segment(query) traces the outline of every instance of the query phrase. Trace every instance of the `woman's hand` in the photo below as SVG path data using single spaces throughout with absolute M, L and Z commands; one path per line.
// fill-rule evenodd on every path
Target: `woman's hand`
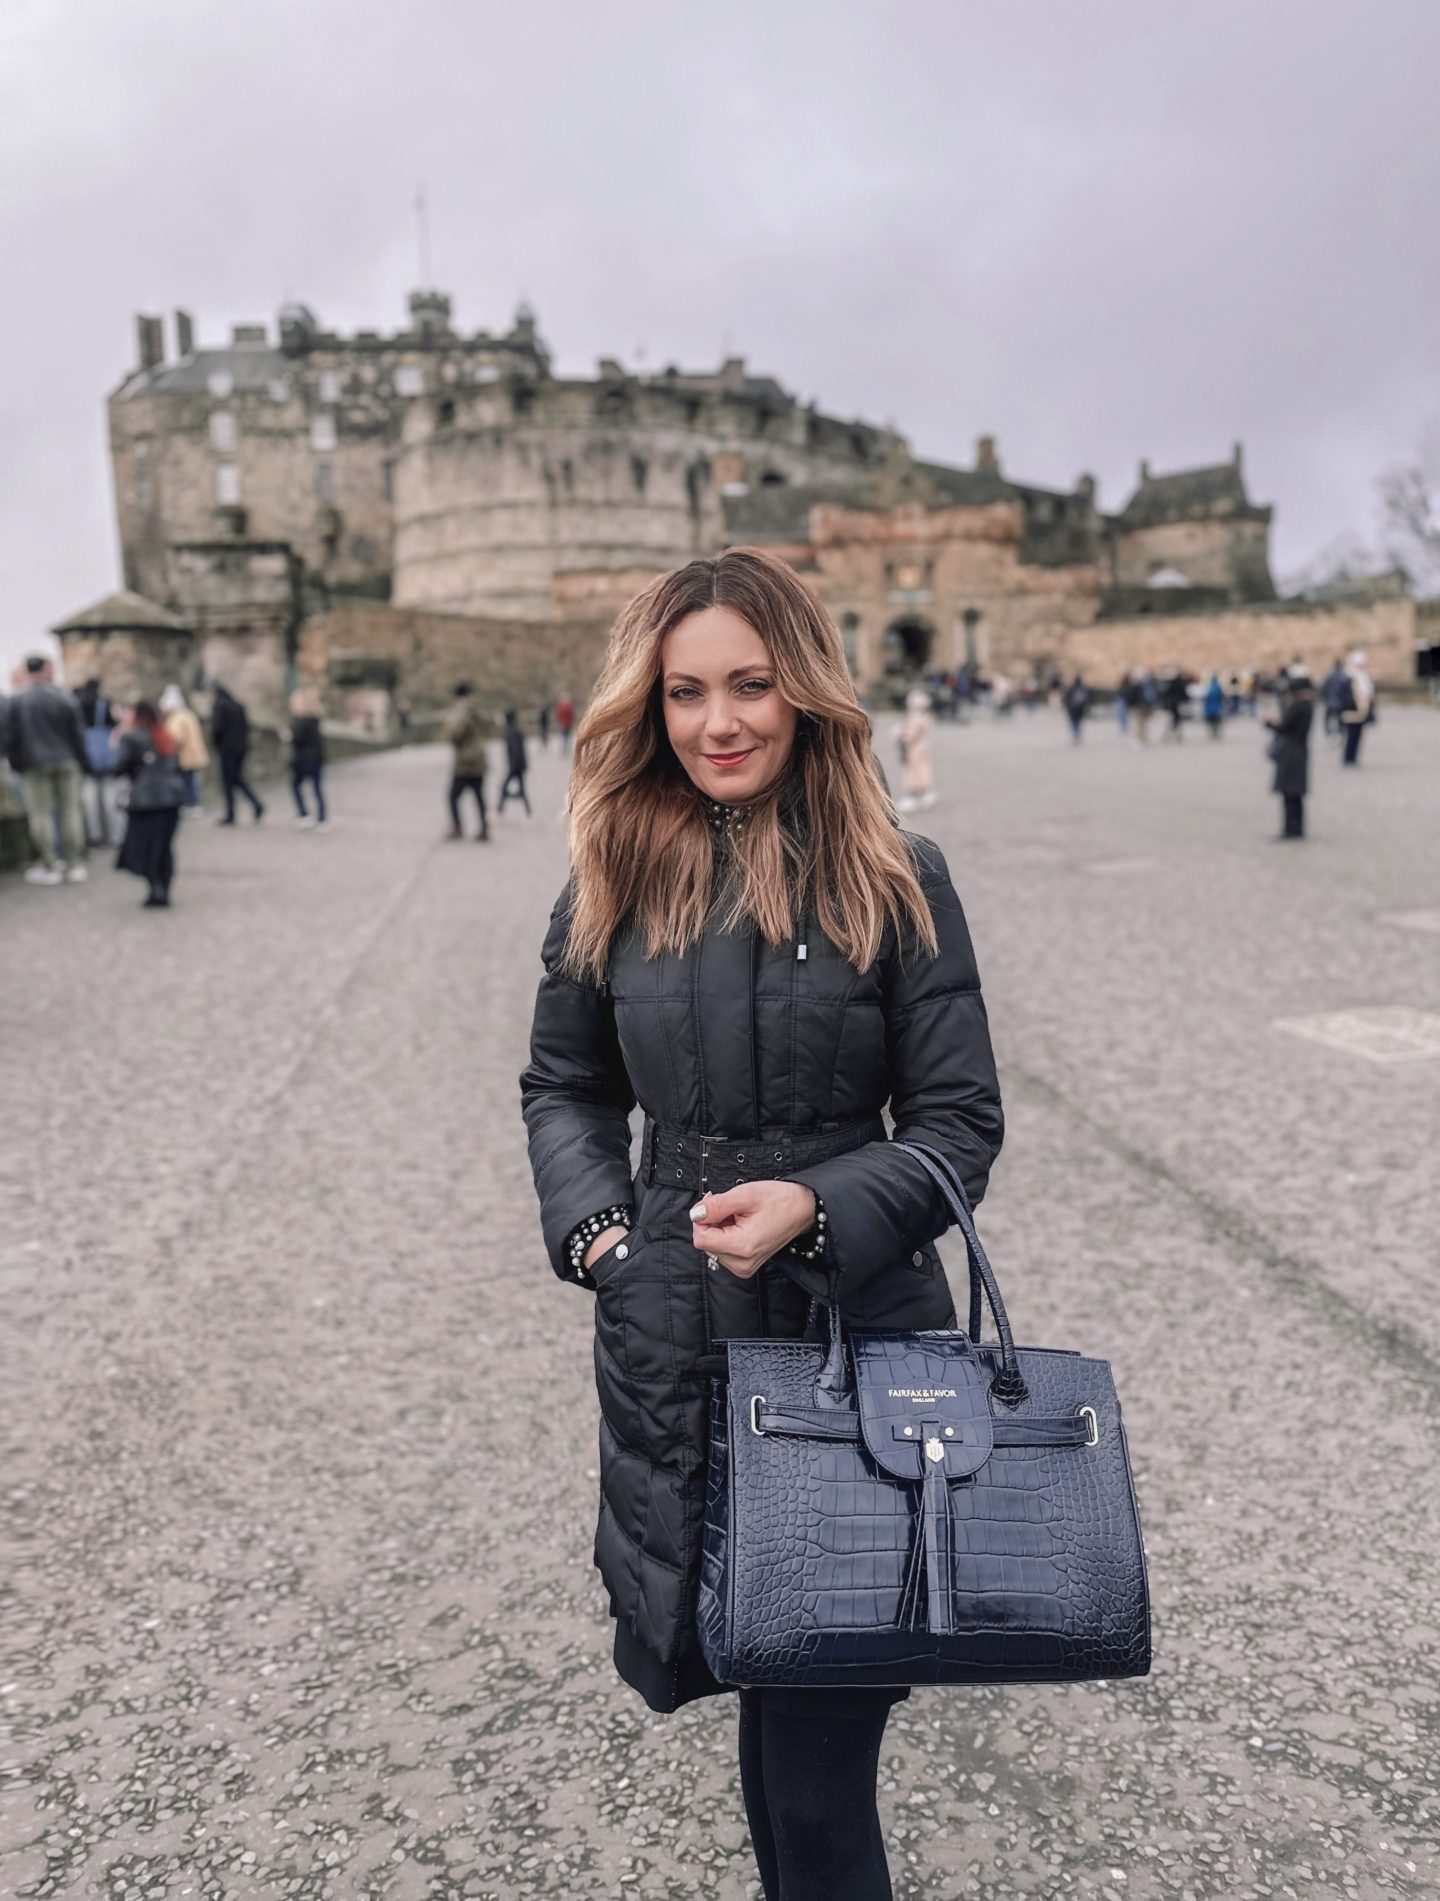
M 625 1237 L 628 1231 L 624 1227 L 612 1226 L 601 1231 L 590 1244 L 583 1257 L 583 1264 L 586 1269 L 603 1254 Z
M 691 1208 L 693 1245 L 739 1278 L 748 1279 L 783 1248 L 813 1225 L 817 1210 L 814 1191 L 794 1182 L 769 1180 L 743 1183 L 721 1194 L 708 1194 Z

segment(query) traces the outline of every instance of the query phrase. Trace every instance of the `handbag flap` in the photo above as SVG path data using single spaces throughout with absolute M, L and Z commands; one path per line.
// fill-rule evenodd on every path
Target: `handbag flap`
M 874 1462 L 894 1477 L 912 1480 L 924 1478 L 927 1464 L 943 1461 L 946 1478 L 969 1477 L 987 1461 L 993 1448 L 993 1425 L 989 1401 L 991 1376 L 975 1355 L 966 1334 L 936 1331 L 907 1333 L 856 1333 L 848 1336 L 855 1372 L 862 1438 Z

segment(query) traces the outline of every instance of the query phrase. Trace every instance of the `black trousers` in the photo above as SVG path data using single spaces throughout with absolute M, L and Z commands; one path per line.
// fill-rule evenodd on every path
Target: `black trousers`
M 510 796 L 518 796 L 527 815 L 532 812 L 526 789 L 524 771 L 511 770 L 507 775 L 501 787 L 497 809 L 502 812 Z
M 483 837 L 488 827 L 484 790 L 484 775 L 454 775 L 450 783 L 449 802 L 453 830 L 457 833 L 462 831 L 460 804 L 461 797 L 467 790 L 473 792 L 479 809 L 480 833 Z
M 307 816 L 304 791 L 307 782 L 313 787 L 317 809 L 318 820 L 322 824 L 326 823 L 327 813 L 324 795 L 322 766 L 318 764 L 292 765 L 292 792 L 299 816 L 303 818 Z
M 1304 837 L 1303 806 L 1303 795 L 1282 794 L 1284 816 L 1283 835 L 1289 837 Z
M 236 793 L 241 793 L 248 799 L 258 819 L 264 808 L 262 802 L 244 778 L 245 755 L 220 753 L 219 760 L 225 805 L 226 822 L 234 822 Z
M 1342 724 L 1344 744 L 1342 763 L 1347 766 L 1357 764 L 1364 728 L 1364 722 L 1355 721 Z
M 893 1901 L 877 1805 L 877 1778 L 881 1740 L 896 1693 L 892 1690 L 860 1688 L 852 1690 L 740 1690 L 739 1761 L 745 1806 L 765 1901 Z

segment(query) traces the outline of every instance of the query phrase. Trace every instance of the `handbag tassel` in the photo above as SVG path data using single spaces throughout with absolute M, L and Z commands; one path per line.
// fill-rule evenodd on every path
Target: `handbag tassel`
M 931 1635 L 950 1635 L 955 1631 L 952 1579 L 956 1546 L 956 1515 L 952 1487 L 947 1479 L 943 1443 L 938 1441 L 938 1429 L 926 1426 L 924 1443 L 942 1443 L 942 1457 L 933 1460 L 925 1456 L 925 1471 L 896 1621 L 902 1628 L 918 1628 L 922 1594 L 925 1601 L 925 1626 Z

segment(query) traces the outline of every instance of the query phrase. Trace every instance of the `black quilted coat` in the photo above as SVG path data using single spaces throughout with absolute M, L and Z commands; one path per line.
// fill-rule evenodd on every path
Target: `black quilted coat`
M 848 1323 L 886 1329 L 954 1325 L 952 1298 L 933 1242 L 948 1224 L 940 1198 L 920 1165 L 879 1138 L 878 1112 L 888 1103 L 897 1136 L 915 1137 L 948 1154 L 977 1201 L 1003 1138 L 1001 1104 L 978 975 L 964 916 L 937 847 L 909 839 L 939 936 L 938 957 L 888 933 L 874 966 L 857 972 L 810 920 L 795 939 L 771 948 L 751 928 L 729 935 L 715 925 L 689 953 L 648 960 L 630 933 L 617 935 L 604 986 L 579 985 L 558 973 L 568 925 L 568 892 L 552 913 L 521 1096 L 546 1245 L 556 1273 L 572 1280 L 563 1242 L 581 1220 L 616 1203 L 635 1202 L 636 1229 L 591 1266 L 596 1305 L 595 1365 L 601 1408 L 600 1508 L 594 1555 L 611 1597 L 618 1671 L 658 1711 L 717 1689 L 697 1650 L 694 1621 L 705 1484 L 707 1398 L 724 1338 L 803 1334 L 812 1294 L 837 1303 Z M 692 1247 L 688 1209 L 700 1190 L 699 1136 L 721 1137 L 745 1179 L 792 1178 L 813 1187 L 828 1212 L 824 1262 L 811 1266 L 785 1250 L 748 1282 L 712 1268 Z M 638 1099 L 647 1117 L 639 1174 L 632 1172 L 629 1116 Z M 848 1151 L 793 1167 L 793 1153 L 841 1145 Z

